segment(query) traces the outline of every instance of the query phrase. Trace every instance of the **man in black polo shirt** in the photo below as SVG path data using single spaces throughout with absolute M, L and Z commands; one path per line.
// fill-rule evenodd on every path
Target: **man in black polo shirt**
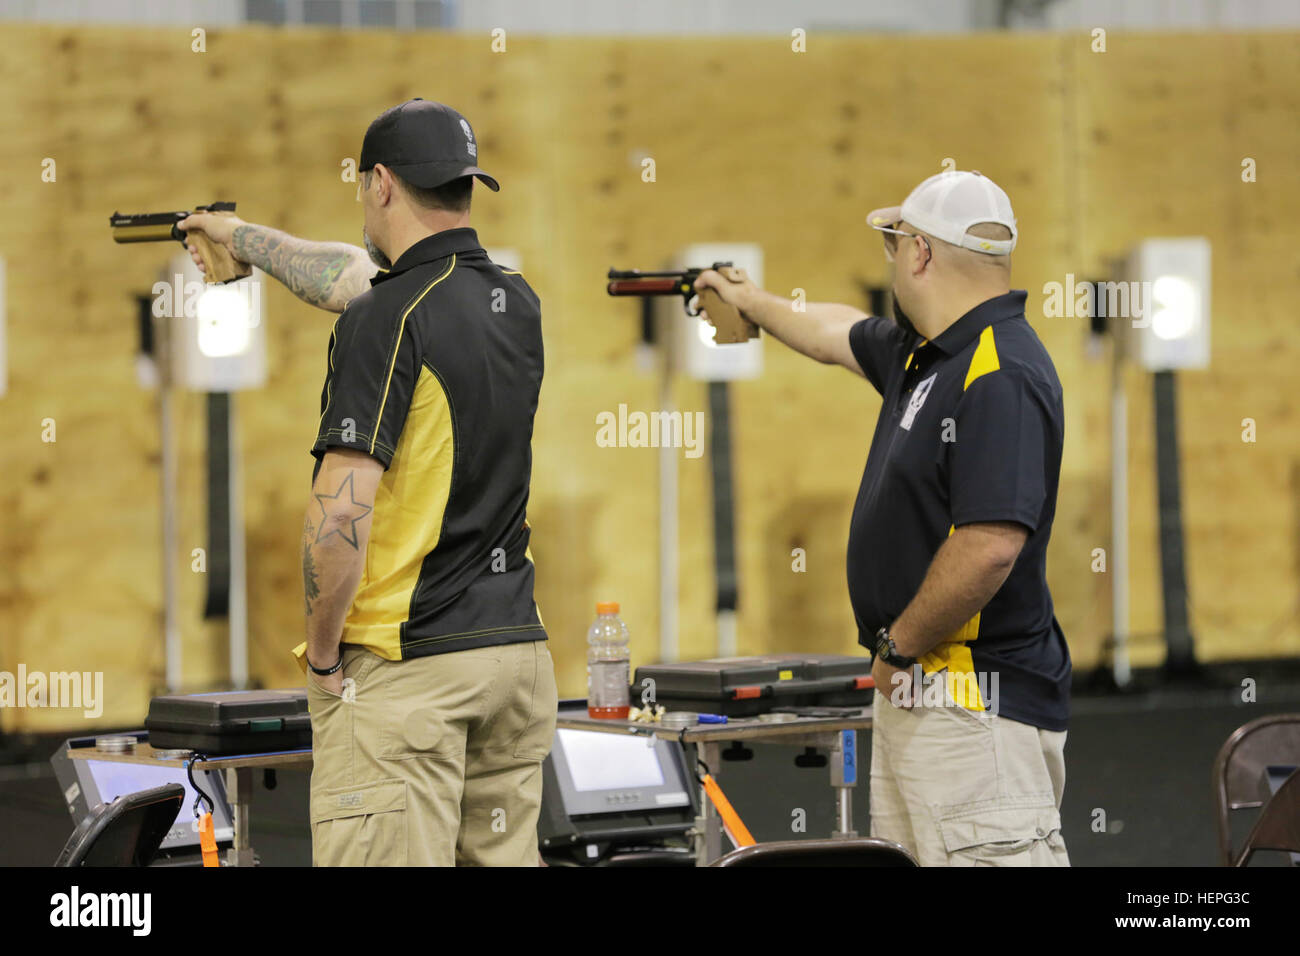
M 811 304 L 798 313 L 787 300 L 706 271 L 696 288 L 710 287 L 789 346 L 824 363 L 839 363 L 866 377 L 884 398 L 853 513 L 848 549 L 848 582 L 861 644 L 873 653 L 877 691 L 872 709 L 871 834 L 901 843 L 924 865 L 1069 865 L 1059 820 L 1071 667 L 1069 653 L 1046 585 L 1045 557 L 1056 500 L 1063 439 L 1062 389 L 1049 356 L 1024 316 L 1025 292 L 1010 289 L 1010 254 L 1018 237 L 1010 200 L 998 186 L 978 173 L 953 171 L 927 178 L 900 206 L 874 211 L 867 221 L 885 236 L 887 257 L 894 263 L 895 323 L 845 305 Z
M 195 215 L 181 227 L 202 229 L 236 256 L 274 275 L 307 301 L 342 313 L 331 334 L 303 543 L 303 568 L 308 639 L 293 652 L 308 673 L 314 755 L 311 791 L 312 856 L 316 865 L 535 865 L 542 762 L 551 749 L 558 695 L 545 631 L 534 600 L 527 507 L 533 423 L 543 371 L 539 300 L 520 275 L 491 263 L 468 221 L 473 178 L 497 190 L 497 182 L 477 166 L 477 145 L 467 120 L 445 105 L 416 99 L 382 113 L 366 132 L 360 160 L 365 249 L 332 243 L 311 243 L 242 221 Z

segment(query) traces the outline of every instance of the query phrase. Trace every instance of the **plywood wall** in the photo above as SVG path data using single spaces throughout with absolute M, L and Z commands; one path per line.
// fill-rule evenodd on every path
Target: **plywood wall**
M 1111 36 L 1106 54 L 1091 53 L 1088 36 L 812 37 L 801 55 L 783 37 L 731 39 L 509 38 L 506 53 L 492 53 L 488 36 L 247 30 L 208 33 L 205 53 L 192 53 L 189 31 L 5 27 L 0 34 L 0 252 L 8 262 L 9 394 L 0 400 L 5 432 L 0 511 L 0 669 L 103 671 L 106 724 L 138 724 L 163 675 L 155 396 L 135 384 L 132 294 L 149 288 L 165 247 L 112 245 L 105 224 L 109 211 L 182 208 L 218 197 L 237 199 L 243 216 L 315 238 L 358 241 L 362 216 L 340 164 L 358 155 L 365 124 L 384 108 L 416 94 L 457 105 L 477 127 L 483 165 L 503 182 L 501 194 L 479 194 L 473 216 L 485 245 L 516 248 L 543 303 L 548 367 L 536 427 L 532 509 L 539 603 L 550 630 L 563 695 L 583 694 L 584 634 L 597 600 L 619 600 L 633 635 L 634 665 L 656 658 L 656 451 L 596 447 L 595 418 L 603 410 L 656 408 L 657 378 L 636 363 L 636 306 L 604 296 L 602 274 L 610 265 L 653 267 L 686 243 L 736 240 L 762 243 L 769 289 L 862 304 L 861 283 L 884 284 L 887 266 L 862 217 L 951 160 L 994 177 L 1012 194 L 1022 230 L 1014 277 L 1057 364 L 1067 397 L 1067 444 L 1049 572 L 1059 614 L 1079 666 L 1095 664 L 1108 628 L 1109 580 L 1091 570 L 1092 549 L 1108 545 L 1107 364 L 1086 358 L 1081 320 L 1042 318 L 1043 283 L 1091 274 L 1142 235 L 1207 234 L 1214 240 L 1215 367 L 1181 379 L 1192 616 L 1203 657 L 1296 654 L 1300 544 L 1300 426 L 1288 385 L 1300 342 L 1293 317 L 1300 251 L 1296 175 L 1299 38 L 1293 35 L 1211 37 Z M 764 377 L 732 389 L 741 587 L 740 650 L 856 650 L 843 570 L 848 517 L 880 400 L 859 378 L 804 360 L 768 340 Z M 287 651 L 304 633 L 297 550 L 330 317 L 275 289 L 267 298 L 271 375 L 266 389 L 238 396 L 246 501 L 252 669 L 264 686 L 301 682 Z M 223 626 L 201 620 L 203 578 L 190 570 L 189 551 L 204 542 L 202 395 L 178 399 L 182 502 L 180 552 L 185 682 L 198 690 L 221 682 L 226 652 Z M 711 508 L 706 457 L 681 460 L 680 648 L 684 657 L 712 654 Z M 1132 462 L 1135 630 L 1160 626 L 1148 379 L 1133 375 Z M 71 711 L 6 710 L 4 729 L 84 725 Z M 675 400 L 686 411 L 708 408 L 703 385 L 680 382 Z M 1240 182 L 1243 156 L 1258 160 L 1258 183 Z M 1243 417 L 1258 421 L 1258 442 L 1239 441 Z M 791 570 L 792 548 L 807 550 L 807 572 Z M 642 181 L 642 158 L 655 159 L 656 182 Z M 55 420 L 57 441 L 42 442 L 42 420 Z M 45 158 L 56 161 L 57 181 L 41 181 Z M 1139 662 L 1159 660 L 1159 645 L 1139 648 Z

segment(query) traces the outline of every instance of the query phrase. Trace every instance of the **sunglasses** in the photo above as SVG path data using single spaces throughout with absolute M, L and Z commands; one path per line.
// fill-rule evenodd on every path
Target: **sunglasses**
M 928 241 L 922 236 L 895 228 L 874 226 L 876 230 L 882 232 L 887 262 L 893 263 L 898 244 L 898 236 L 921 238 L 929 250 Z

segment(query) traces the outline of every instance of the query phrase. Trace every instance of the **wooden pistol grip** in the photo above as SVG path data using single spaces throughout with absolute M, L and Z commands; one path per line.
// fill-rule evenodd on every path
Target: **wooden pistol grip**
M 191 229 L 186 234 L 186 241 L 193 244 L 197 250 L 204 264 L 204 275 L 206 283 L 224 283 L 251 275 L 252 268 L 250 264 L 236 260 L 225 246 L 214 242 L 199 229 Z M 220 216 L 233 216 L 233 213 L 219 211 L 208 214 Z
M 756 325 L 741 315 L 738 309 L 724 302 L 714 289 L 705 289 L 700 296 L 700 303 L 717 330 L 714 341 L 719 344 L 733 344 L 742 343 L 759 336 L 760 330 Z M 747 278 L 742 270 L 732 267 L 723 267 L 717 270 L 726 279 L 734 283 L 743 282 Z
M 706 288 L 700 292 L 700 305 L 707 314 L 707 319 L 716 329 L 714 341 L 719 344 L 732 344 L 746 341 L 748 337 L 745 333 L 744 327 L 745 321 L 735 307 L 724 302 L 714 289 Z

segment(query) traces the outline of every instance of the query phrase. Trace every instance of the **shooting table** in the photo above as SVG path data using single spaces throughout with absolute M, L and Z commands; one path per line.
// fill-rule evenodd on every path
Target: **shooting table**
M 254 856 L 250 841 L 251 802 L 254 790 L 253 771 L 289 767 L 311 767 L 313 753 L 308 749 L 272 753 L 214 757 L 194 762 L 195 771 L 224 771 L 228 799 L 232 809 L 233 842 L 227 853 L 227 866 L 254 866 Z M 67 754 L 72 759 L 141 764 L 184 769 L 188 761 L 182 759 L 166 760 L 156 758 L 150 744 L 142 740 L 128 753 L 106 753 L 91 747 L 68 748 Z
M 698 724 L 682 730 L 661 727 L 657 724 L 588 717 L 585 708 L 562 707 L 558 713 L 557 728 L 659 737 L 697 746 L 699 756 L 715 779 L 721 778 L 723 744 L 735 741 L 818 748 L 828 752 L 831 783 L 837 801 L 837 827 L 831 838 L 852 838 L 858 835 L 853 828 L 851 796 L 858 777 L 857 731 L 871 728 L 871 707 L 860 708 L 857 716 L 827 717 L 798 717 L 792 721 L 777 723 L 762 722 L 757 717 L 729 719 L 728 724 Z M 723 855 L 721 817 L 700 785 L 700 815 L 696 817 L 693 840 L 697 866 L 706 866 Z M 688 766 L 694 771 L 695 761 L 688 758 Z
M 727 724 L 698 724 L 684 730 L 668 729 L 655 724 L 587 717 L 585 707 L 560 707 L 556 728 L 623 734 L 651 735 L 697 746 L 699 756 L 716 779 L 721 779 L 723 745 L 735 741 L 818 748 L 828 752 L 832 786 L 837 799 L 837 826 L 832 838 L 855 838 L 851 799 L 859 775 L 857 731 L 871 728 L 870 707 L 858 710 L 859 716 L 832 717 L 800 717 L 785 723 L 767 723 L 754 718 L 731 718 Z M 249 840 L 254 771 L 287 767 L 309 768 L 313 762 L 310 749 L 271 753 L 212 757 L 193 764 L 198 771 L 225 771 L 227 796 L 232 808 L 233 841 L 225 862 L 230 866 L 253 866 L 255 857 Z M 700 785 L 700 815 L 696 817 L 693 840 L 697 866 L 704 866 L 723 855 L 721 819 Z M 185 768 L 186 760 L 157 760 L 149 743 L 141 740 L 130 753 L 104 753 L 93 747 L 69 748 L 69 758 Z M 694 771 L 694 759 L 687 762 Z

